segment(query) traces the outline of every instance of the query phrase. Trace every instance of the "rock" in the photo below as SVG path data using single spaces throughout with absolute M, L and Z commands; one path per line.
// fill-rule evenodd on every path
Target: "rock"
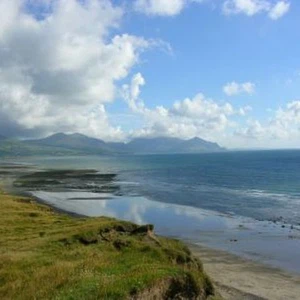
M 152 233 L 154 229 L 154 225 L 152 224 L 146 224 L 148 225 L 143 225 L 138 227 L 131 232 L 133 234 L 149 234 L 150 232 Z
M 118 239 L 113 242 L 113 246 L 118 250 L 122 250 L 124 248 L 129 247 L 131 243 L 129 242 L 131 241 L 125 241 Z

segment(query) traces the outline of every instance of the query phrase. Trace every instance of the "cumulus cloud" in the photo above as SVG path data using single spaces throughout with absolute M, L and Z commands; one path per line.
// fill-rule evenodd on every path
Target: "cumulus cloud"
M 285 1 L 279 1 L 269 12 L 269 17 L 274 20 L 276 20 L 280 18 L 288 12 L 290 8 L 290 3 Z
M 235 96 L 241 94 L 253 94 L 255 91 L 255 84 L 251 82 L 239 83 L 238 83 L 234 81 L 233 82 L 227 83 L 223 88 L 223 92 L 228 96 Z
M 134 112 L 143 112 L 145 108 L 144 102 L 140 101 L 139 102 L 140 88 L 141 86 L 145 85 L 145 80 L 141 74 L 142 73 L 137 73 L 132 77 L 131 84 L 129 85 L 127 84 L 123 85 L 123 96 L 127 103 L 130 109 Z
M 166 16 L 173 16 L 178 14 L 190 3 L 195 2 L 200 3 L 204 1 L 202 0 L 135 0 L 134 3 L 134 9 L 139 12 L 149 15 Z
M 145 13 L 151 15 L 170 16 L 179 14 L 183 8 L 185 4 L 186 0 L 175 0 L 171 1 L 167 0 L 136 0 L 134 6 L 134 7 L 137 11 Z
M 131 132 L 131 135 L 135 137 L 140 136 L 146 137 L 163 136 L 167 136 L 185 138 L 191 138 L 197 136 L 209 139 L 215 139 L 218 134 L 222 134 L 229 128 L 235 125 L 231 118 L 235 116 L 243 116 L 252 108 L 248 107 L 235 108 L 229 103 L 220 104 L 213 100 L 205 97 L 201 92 L 194 97 L 175 102 L 171 107 L 158 106 L 152 109 L 148 108 L 146 104 L 139 98 L 140 92 L 140 87 L 145 84 L 145 80 L 140 73 L 134 75 L 129 85 L 123 85 L 123 94 L 124 98 L 132 112 L 136 113 L 144 118 L 145 126 L 141 129 Z
M 248 15 L 248 16 L 252 16 L 258 13 L 271 10 L 270 9 L 270 2 L 265 0 L 226 0 L 223 5 L 223 12 L 226 14 L 238 14 L 242 13 Z
M 269 0 L 226 0 L 223 4 L 223 14 L 229 15 L 244 14 L 248 16 L 253 16 L 260 13 L 266 13 L 271 19 L 276 20 L 278 19 L 288 12 L 290 7 L 290 2 L 285 0 L 279 1 L 274 4 Z
M 123 11 L 118 7 L 113 6 L 110 1 L 87 0 L 83 2 L 75 0 L 45 1 L 1 0 L 0 9 L 4 13 L 0 20 L 0 116 L 7 121 L 6 126 L 2 127 L 1 134 L 8 134 L 14 132 L 20 135 L 34 133 L 49 133 L 57 131 L 78 131 L 88 134 L 108 139 L 113 138 L 120 139 L 123 135 L 120 128 L 112 128 L 108 122 L 104 105 L 114 100 L 116 93 L 116 82 L 127 77 L 131 69 L 138 61 L 140 52 L 152 43 L 136 36 L 125 34 L 110 36 L 111 29 L 118 26 L 122 17 Z M 42 5 L 47 13 L 41 17 L 30 13 L 26 5 Z
M 280 108 L 275 111 L 273 116 L 266 122 L 263 123 L 257 120 L 250 119 L 247 124 L 247 126 L 236 131 L 235 134 L 248 140 L 251 139 L 264 142 L 271 146 L 273 141 L 274 144 L 279 141 L 278 145 L 282 146 L 283 145 L 287 147 L 294 145 L 298 145 L 298 143 L 300 136 L 300 100 L 297 100 L 286 103 L 288 104 L 284 108 Z M 287 143 L 282 143 L 283 140 Z M 272 143 L 268 143 L 269 140 Z
M 275 2 L 271 0 L 222 0 L 221 3 L 222 10 L 225 15 L 234 15 L 243 14 L 247 16 L 253 16 L 261 13 L 265 13 L 270 19 L 275 20 L 279 19 L 286 14 L 289 10 L 291 5 L 289 0 L 282 0 Z M 180 14 L 186 6 L 191 3 L 201 3 L 205 2 L 213 4 L 213 1 L 209 0 L 134 0 L 133 5 L 133 9 L 138 12 L 151 16 L 174 16 Z

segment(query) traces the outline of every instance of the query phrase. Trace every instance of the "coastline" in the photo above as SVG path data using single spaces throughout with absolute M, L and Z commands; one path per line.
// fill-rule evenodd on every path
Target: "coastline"
M 105 217 L 91 218 L 77 218 L 51 210 L 51 206 L 42 205 L 30 198 L 10 195 L 0 189 L 0 206 L 4 216 L 0 221 L 1 225 L 0 260 L 0 299 L 136 299 L 202 299 L 216 300 L 220 299 L 210 279 L 203 269 L 201 261 L 193 255 L 187 247 L 179 241 L 155 235 L 151 224 L 141 226 L 130 222 Z
M 77 214 L 92 217 L 96 217 L 102 215 L 141 224 L 151 223 L 155 224 L 156 232 L 160 235 L 178 239 L 184 242 L 203 245 L 212 249 L 216 249 L 237 255 L 246 259 L 284 270 L 290 273 L 300 275 L 299 268 L 299 261 L 297 260 L 299 247 L 299 230 L 295 228 L 292 233 L 290 228 L 286 227 L 266 221 L 264 222 L 246 218 L 236 218 L 226 215 L 179 205 L 161 203 L 141 197 L 130 197 L 122 196 L 107 200 L 103 199 L 97 200 L 89 200 L 91 194 L 84 192 L 35 192 L 34 195 L 43 200 L 42 202 L 52 206 L 61 208 L 64 211 L 70 211 Z M 75 201 L 73 197 L 78 197 Z
M 231 300 L 238 300 L 245 299 L 253 300 L 268 299 L 277 300 L 288 299 L 295 300 L 299 299 L 300 291 L 300 276 L 285 271 L 262 263 L 253 261 L 224 251 L 210 248 L 186 242 L 185 243 L 196 257 L 200 259 L 203 264 L 205 270 L 212 280 L 217 289 L 217 291 L 224 299 Z M 60 209 L 37 197 L 33 197 L 34 200 L 41 204 L 49 206 L 58 214 L 66 214 L 74 218 L 86 218 L 86 216 L 70 212 L 66 210 Z
M 300 277 L 291 273 L 277 268 L 271 267 L 263 263 L 252 261 L 224 251 L 188 243 L 186 243 L 192 251 L 194 255 L 200 258 L 208 275 L 212 278 L 221 294 L 226 299 L 238 300 L 243 299 L 299 299 L 300 291 Z M 87 217 L 84 215 L 69 211 L 58 207 L 41 198 L 30 195 L 30 197 L 35 199 L 39 203 L 53 208 L 55 212 L 66 214 L 72 217 Z M 28 197 L 29 193 L 17 193 L 20 195 Z M 12 190 L 8 189 L 8 193 L 12 193 Z
M 193 243 L 187 242 L 181 239 L 180 240 L 188 246 L 194 256 L 198 257 L 202 262 L 205 270 L 214 283 L 218 291 L 224 299 L 229 300 L 259 300 L 264 299 L 281 300 L 283 299 L 298 300 L 300 293 L 300 275 L 269 265 L 269 264 L 245 258 L 241 256 L 233 254 L 228 251 L 224 251 Z M 33 197 L 39 202 L 49 206 L 59 213 L 65 213 L 73 217 L 86 217 L 86 216 L 78 214 L 53 206 L 39 197 Z
M 218 293 L 226 300 L 255 300 L 268 299 L 277 300 L 288 299 L 295 300 L 299 299 L 300 291 L 300 276 L 257 262 L 255 262 L 227 252 L 210 248 L 203 246 L 185 242 L 195 257 L 201 260 L 205 271 L 212 280 Z M 85 216 L 79 215 L 53 206 L 41 199 L 34 197 L 34 201 L 43 205 L 50 207 L 58 214 L 65 214 L 73 218 L 79 217 L 88 218 Z
M 209 276 L 213 279 L 218 291 L 225 299 L 232 300 L 239 300 L 243 299 L 250 300 L 268 299 L 277 300 L 287 299 L 292 300 L 298 300 L 300 296 L 300 276 L 260 263 L 245 259 L 227 252 L 208 248 L 203 246 L 188 244 L 194 255 L 201 258 L 204 267 Z

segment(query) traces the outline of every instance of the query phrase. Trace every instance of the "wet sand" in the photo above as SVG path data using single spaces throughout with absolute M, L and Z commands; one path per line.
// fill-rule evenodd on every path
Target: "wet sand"
M 291 274 L 278 269 L 244 259 L 239 257 L 222 251 L 210 249 L 201 246 L 189 245 L 192 252 L 202 260 L 205 269 L 208 274 L 214 281 L 219 292 L 225 299 L 232 300 L 239 300 L 250 299 L 254 300 L 259 299 L 282 300 L 300 300 L 300 276 Z

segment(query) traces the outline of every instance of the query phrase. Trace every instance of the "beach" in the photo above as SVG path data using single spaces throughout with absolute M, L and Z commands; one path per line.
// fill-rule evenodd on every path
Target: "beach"
M 227 252 L 213 249 L 198 245 L 187 243 L 187 245 L 192 252 L 194 256 L 198 258 L 202 263 L 205 271 L 212 280 L 215 286 L 217 293 L 221 295 L 224 299 L 231 300 L 236 300 L 247 299 L 252 300 L 265 299 L 280 300 L 285 299 L 294 300 L 299 299 L 300 291 L 300 276 L 290 273 L 285 272 L 279 269 L 245 259 Z M 76 217 L 75 215 L 69 212 L 72 217 Z
M 183 205 L 178 205 L 150 200 L 144 197 L 120 194 L 119 185 L 124 184 L 116 179 L 117 175 L 108 172 L 99 174 L 92 169 L 68 170 L 57 170 L 41 169 L 35 166 L 13 165 L 8 164 L 2 170 L 2 177 L 6 179 L 5 188 L 14 194 L 26 191 L 37 200 L 54 208 L 74 216 L 106 216 L 124 220 L 132 221 L 138 224 L 154 223 L 156 234 L 178 239 L 186 243 L 192 251 L 203 263 L 205 270 L 214 282 L 219 293 L 226 299 L 299 299 L 300 291 L 300 277 L 298 256 L 299 240 L 299 231 L 296 225 L 292 229 L 287 225 L 276 221 L 257 221 L 251 218 L 238 217 Z
M 300 299 L 300 276 L 285 272 L 279 269 L 241 258 L 223 251 L 215 250 L 204 247 L 189 244 L 189 247 L 196 256 L 200 258 L 208 275 L 212 278 L 218 290 L 224 299 L 233 300 L 239 300 L 243 299 L 250 300 L 268 299 L 277 300 L 296 300 Z

